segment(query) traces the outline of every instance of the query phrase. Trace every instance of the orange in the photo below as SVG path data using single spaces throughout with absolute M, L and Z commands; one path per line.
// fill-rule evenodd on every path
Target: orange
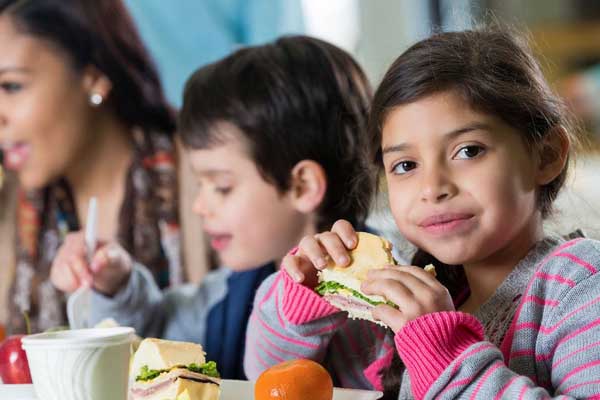
M 6 334 L 5 329 L 3 325 L 3 324 L 0 323 L 0 344 L 4 339 Z
M 333 382 L 327 370 L 319 364 L 313 361 L 306 359 L 298 359 L 280 363 L 264 371 L 259 377 L 255 385 L 255 400 L 332 400 L 333 394 Z

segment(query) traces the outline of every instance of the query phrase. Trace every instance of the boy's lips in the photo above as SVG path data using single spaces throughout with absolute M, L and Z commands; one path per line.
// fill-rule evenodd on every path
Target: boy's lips
M 3 158 L 4 166 L 8 169 L 14 170 L 18 170 L 22 168 L 25 164 L 29 158 L 31 153 L 31 145 L 24 142 L 12 142 L 10 143 L 3 143 L 0 147 L 4 153 Z
M 231 241 L 232 235 L 228 234 L 209 234 L 210 240 L 210 244 L 213 249 L 217 251 L 223 251 L 228 246 Z
M 465 213 L 444 213 L 442 214 L 436 214 L 425 218 L 418 223 L 419 226 L 429 233 L 436 234 L 443 234 L 457 231 L 468 226 L 474 216 L 473 214 Z

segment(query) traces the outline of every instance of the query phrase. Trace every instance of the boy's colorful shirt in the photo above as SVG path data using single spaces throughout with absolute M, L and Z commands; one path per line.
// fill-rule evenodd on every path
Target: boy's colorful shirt
M 329 368 L 337 384 L 358 388 L 380 388 L 378 371 L 389 363 L 390 337 L 406 366 L 407 377 L 403 382 L 400 398 L 549 398 L 560 395 L 564 398 L 591 398 L 600 396 L 600 278 L 600 242 L 584 239 L 576 239 L 544 250 L 538 249 L 535 263 L 528 262 L 528 279 L 508 324 L 483 322 L 486 328 L 493 327 L 495 342 L 502 335 L 501 343 L 492 343 L 484 339 L 484 327 L 474 316 L 458 312 L 430 314 L 413 321 L 393 338 L 390 332 L 367 322 L 346 319 L 345 314 L 326 307 L 320 298 L 294 282 L 283 272 L 265 282 L 259 291 L 248 331 L 245 364 L 246 372 L 250 379 L 255 379 L 262 370 L 284 359 L 303 357 L 320 361 Z M 506 296 L 504 304 L 513 303 L 514 293 L 499 291 L 495 296 Z M 506 332 L 498 336 L 498 330 Z

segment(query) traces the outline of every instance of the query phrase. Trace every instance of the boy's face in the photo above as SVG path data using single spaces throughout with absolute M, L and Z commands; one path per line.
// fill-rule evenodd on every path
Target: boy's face
M 241 140 L 241 133 L 231 124 L 219 124 L 219 134 L 226 139 L 211 148 L 198 150 L 193 149 L 189 151 L 192 169 L 198 183 L 198 191 L 192 210 L 203 219 L 203 227 L 209 238 L 211 246 L 218 254 L 222 264 L 236 270 L 242 270 L 260 266 L 268 262 L 279 260 L 304 236 L 309 217 L 295 209 L 291 194 L 278 192 L 277 188 L 264 180 L 250 156 L 246 143 Z
M 414 244 L 448 264 L 466 264 L 484 262 L 499 262 L 503 256 L 526 252 L 540 234 L 541 224 L 540 214 L 536 206 L 538 163 L 535 156 L 525 146 L 518 132 L 497 118 L 474 111 L 453 93 L 441 93 L 394 109 L 387 117 L 382 132 L 383 159 L 392 212 L 400 231 Z

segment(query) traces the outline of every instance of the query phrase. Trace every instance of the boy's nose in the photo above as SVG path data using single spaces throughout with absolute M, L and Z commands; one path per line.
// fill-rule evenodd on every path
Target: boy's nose
M 206 218 L 210 213 L 208 205 L 207 207 L 207 202 L 199 195 L 198 194 L 194 200 L 192 207 L 192 211 L 199 216 L 203 218 Z

